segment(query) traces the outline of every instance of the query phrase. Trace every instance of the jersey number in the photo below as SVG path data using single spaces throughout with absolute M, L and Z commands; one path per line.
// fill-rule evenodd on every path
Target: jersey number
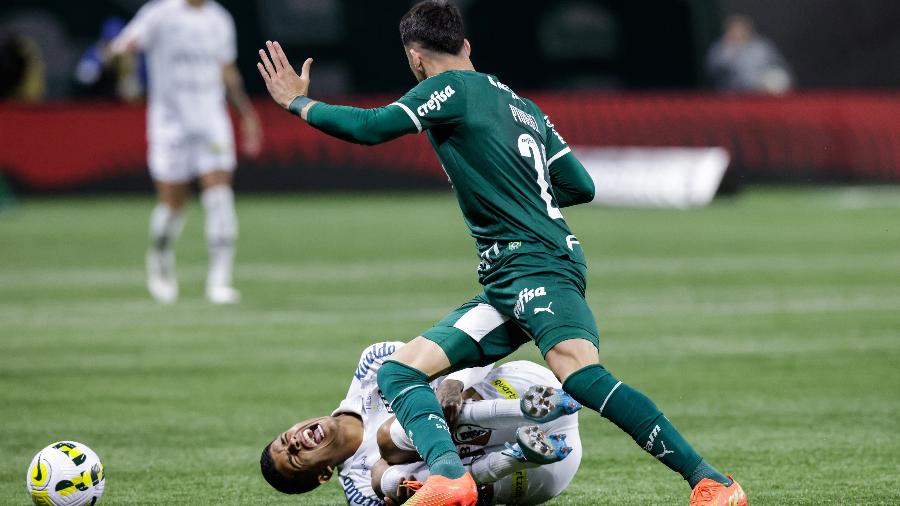
M 537 183 L 540 189 L 540 195 L 546 206 L 548 215 L 553 219 L 562 219 L 563 217 L 559 209 L 553 205 L 551 196 L 549 192 L 549 185 L 545 177 L 544 168 L 544 157 L 541 152 L 535 139 L 529 134 L 521 134 L 518 139 L 518 146 L 520 154 L 525 157 L 534 159 L 534 167 L 537 174 Z

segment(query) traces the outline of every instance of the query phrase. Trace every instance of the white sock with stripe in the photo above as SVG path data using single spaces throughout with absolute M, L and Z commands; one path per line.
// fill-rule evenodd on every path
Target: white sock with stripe
M 235 243 L 238 233 L 238 226 L 234 203 L 234 196 L 232 188 L 226 185 L 218 185 L 205 189 L 202 193 L 201 198 L 205 213 L 205 232 L 209 254 L 209 269 L 207 281 L 208 286 L 232 286 L 232 274 L 235 251 Z
M 482 458 L 472 463 L 470 469 L 473 478 L 477 484 L 493 483 L 515 472 L 520 470 L 538 467 L 538 465 L 530 462 L 521 462 L 514 458 L 504 454 L 499 451 L 495 451 L 487 454 Z
M 161 252 L 172 249 L 172 245 L 180 235 L 184 225 L 185 217 L 183 210 L 174 210 L 165 203 L 158 202 L 152 211 L 149 224 L 149 233 L 153 248 Z
M 463 405 L 460 415 L 460 422 L 476 425 L 487 428 L 516 428 L 522 425 L 530 425 L 534 423 L 525 418 L 520 407 L 520 401 L 516 399 L 496 399 L 494 400 L 466 401 Z

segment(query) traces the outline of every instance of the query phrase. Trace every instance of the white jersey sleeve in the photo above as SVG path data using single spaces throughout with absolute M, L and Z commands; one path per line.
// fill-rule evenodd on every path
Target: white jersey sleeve
M 447 375 L 445 379 L 460 381 L 463 385 L 463 390 L 470 388 L 484 380 L 493 368 L 495 364 L 491 364 L 486 366 L 463 369 Z
M 380 342 L 372 345 L 363 350 L 346 396 L 332 414 L 333 417 L 340 413 L 351 413 L 363 416 L 366 402 L 370 402 L 371 393 L 377 386 L 377 372 L 384 360 L 405 344 L 401 342 Z
M 133 18 L 113 41 L 110 46 L 112 52 L 116 54 L 120 54 L 127 51 L 132 47 L 142 50 L 147 48 L 152 42 L 155 32 L 155 28 L 160 17 L 162 0 L 152 0 L 141 7 Z
M 228 11 L 223 8 L 220 9 L 222 21 L 222 30 L 224 41 L 221 48 L 220 61 L 223 65 L 233 64 L 236 60 L 237 56 L 237 51 L 236 30 L 233 18 Z

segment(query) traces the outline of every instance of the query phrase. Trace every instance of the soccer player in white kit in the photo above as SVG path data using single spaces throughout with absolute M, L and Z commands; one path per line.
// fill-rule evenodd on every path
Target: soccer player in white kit
M 377 506 L 385 504 L 384 495 L 396 502 L 406 480 L 425 481 L 429 469 L 421 462 L 390 466 L 381 458 L 391 458 L 386 448 L 395 455 L 405 451 L 418 456 L 378 390 L 376 374 L 383 361 L 404 344 L 399 342 L 383 342 L 371 345 L 363 351 L 346 397 L 330 416 L 301 421 L 280 435 L 262 451 L 261 464 L 264 477 L 275 488 L 286 493 L 304 493 L 331 479 L 336 467 L 339 481 L 349 505 Z M 505 447 L 504 443 L 517 441 L 517 427 L 535 424 L 522 415 L 519 398 L 534 385 L 544 385 L 558 389 L 562 386 L 547 368 L 526 361 L 515 361 L 494 368 L 468 369 L 434 381 L 436 389 L 449 380 L 459 380 L 472 398 L 462 405 L 453 433 L 464 462 L 479 485 L 479 504 L 539 504 L 559 495 L 571 481 L 579 467 L 582 451 L 578 429 L 577 414 L 565 414 L 539 426 L 544 433 L 565 435 L 561 443 L 569 448 L 562 459 L 545 465 L 525 461 L 520 454 Z
M 262 137 L 259 120 L 245 92 L 242 80 L 236 66 L 236 34 L 232 17 L 220 4 L 212 0 L 152 0 L 145 4 L 112 44 L 112 52 L 145 51 L 149 76 L 147 125 L 149 170 L 156 187 L 158 201 L 150 217 L 151 245 L 146 255 L 148 289 L 153 297 L 164 304 L 174 302 L 178 295 L 173 245 L 184 225 L 184 207 L 190 191 L 189 182 L 199 177 L 209 257 L 206 297 L 217 304 L 237 303 L 241 298 L 231 281 L 238 228 L 232 186 L 232 176 L 236 163 L 234 138 L 226 104 L 227 97 L 240 116 L 243 151 L 249 156 L 256 156 L 261 148 Z

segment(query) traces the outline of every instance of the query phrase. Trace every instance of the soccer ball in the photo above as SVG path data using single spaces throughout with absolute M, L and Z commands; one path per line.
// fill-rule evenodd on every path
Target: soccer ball
M 71 506 L 94 505 L 99 501 L 105 487 L 105 472 L 98 456 L 85 444 L 69 441 L 59 441 L 48 446 L 36 454 L 28 469 L 26 477 L 26 488 L 34 503 L 39 506 Z

